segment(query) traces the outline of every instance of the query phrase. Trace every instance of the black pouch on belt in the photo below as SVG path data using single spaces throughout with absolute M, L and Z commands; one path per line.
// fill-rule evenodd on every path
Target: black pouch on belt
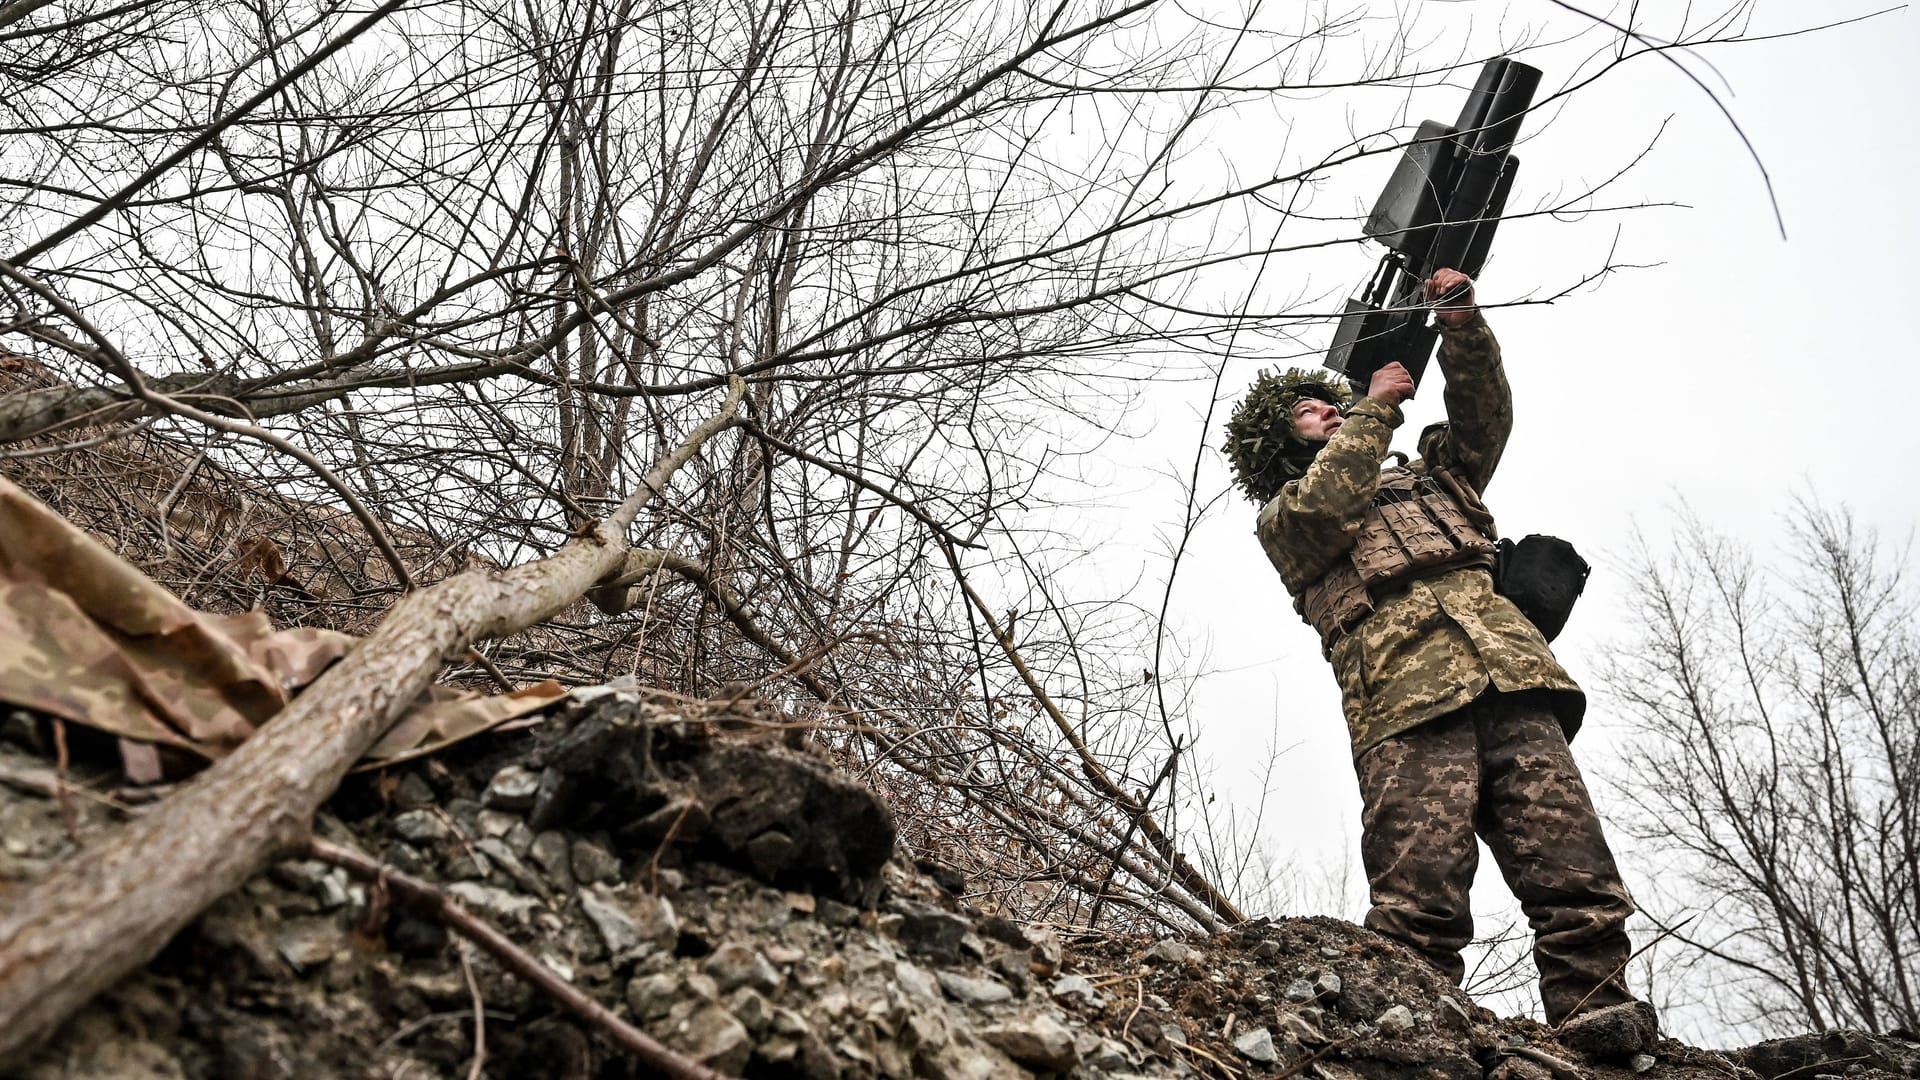
M 1531 534 L 1517 542 L 1505 538 L 1498 542 L 1495 578 L 1497 591 L 1513 602 L 1536 626 L 1547 640 L 1553 640 L 1562 629 L 1590 574 L 1590 567 L 1569 542 L 1554 536 Z

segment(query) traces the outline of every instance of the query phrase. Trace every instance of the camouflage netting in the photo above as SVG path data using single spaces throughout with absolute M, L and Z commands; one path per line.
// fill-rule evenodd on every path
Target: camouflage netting
M 353 645 L 353 636 L 312 626 L 276 629 L 262 610 L 230 614 L 196 610 L 4 477 L 0 477 L 0 705 L 31 709 L 118 736 L 129 778 L 145 784 L 188 772 L 231 751 Z M 558 700 L 565 692 L 550 680 L 514 693 L 486 698 L 436 687 L 369 751 L 369 759 L 384 761 L 464 738 Z
M 1291 409 L 1303 397 L 1317 398 L 1343 407 L 1351 401 L 1351 390 L 1333 374 L 1313 369 L 1294 368 L 1276 376 L 1263 368 L 1226 424 L 1227 441 L 1222 448 L 1232 464 L 1236 484 L 1254 503 L 1265 504 L 1289 481 L 1300 476 L 1322 443 L 1305 440 L 1295 433 L 1290 419 Z

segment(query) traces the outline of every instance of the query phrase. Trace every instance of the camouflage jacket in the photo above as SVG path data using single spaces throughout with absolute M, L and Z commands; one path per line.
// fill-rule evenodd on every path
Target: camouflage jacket
M 1488 570 L 1467 567 L 1412 581 L 1397 595 L 1378 596 L 1374 613 L 1333 644 L 1330 658 L 1343 695 L 1343 706 L 1356 758 L 1382 740 L 1465 706 L 1488 689 L 1549 691 L 1553 708 L 1570 738 L 1584 714 L 1585 696 L 1553 656 L 1540 632 L 1505 598 L 1496 593 Z M 1398 407 L 1368 397 L 1360 399 L 1301 479 L 1291 482 L 1260 511 L 1255 530 L 1266 553 L 1287 583 L 1314 581 L 1349 551 L 1376 490 L 1393 432 L 1404 420 Z M 1418 473 L 1443 464 L 1477 490 L 1484 491 L 1501 457 L 1512 426 L 1511 396 L 1495 338 L 1482 317 L 1462 327 L 1444 330 L 1438 361 L 1444 376 L 1448 425 L 1422 445 L 1424 457 L 1408 466 Z

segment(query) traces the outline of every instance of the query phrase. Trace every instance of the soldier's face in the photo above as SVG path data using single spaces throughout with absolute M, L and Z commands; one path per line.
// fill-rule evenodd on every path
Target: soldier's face
M 1326 441 L 1342 424 L 1343 418 L 1338 407 L 1331 403 L 1312 398 L 1302 398 L 1293 405 L 1291 415 L 1294 430 L 1301 437 L 1310 441 Z

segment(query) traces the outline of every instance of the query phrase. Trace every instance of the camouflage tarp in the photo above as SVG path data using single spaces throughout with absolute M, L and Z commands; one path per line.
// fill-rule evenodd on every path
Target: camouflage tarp
M 0 478 L 0 699 L 111 733 L 134 744 L 169 746 L 212 760 L 232 750 L 354 644 L 354 637 L 314 627 L 275 630 L 262 612 L 226 615 L 195 611 L 84 532 L 4 478 Z M 559 685 L 550 681 L 508 695 L 484 699 L 440 689 L 399 721 L 368 755 L 369 760 L 413 756 L 541 708 L 565 694 Z M 131 773 L 151 773 L 151 753 L 128 753 Z

